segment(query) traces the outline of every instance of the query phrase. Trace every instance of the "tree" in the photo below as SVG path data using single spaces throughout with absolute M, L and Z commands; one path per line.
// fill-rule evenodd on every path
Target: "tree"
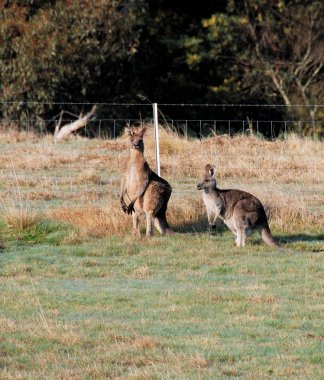
M 229 93 L 241 99 L 244 95 L 255 96 L 269 103 L 284 103 L 287 107 L 288 113 L 293 116 L 308 116 L 313 123 L 319 110 L 318 105 L 324 101 L 323 74 L 324 48 L 323 29 L 323 7 L 319 1 L 310 1 L 252 0 L 236 1 L 232 0 L 228 2 L 227 13 L 217 13 L 206 19 L 202 20 L 202 31 L 198 38 L 189 40 L 187 54 L 188 65 L 194 68 L 207 62 L 212 62 L 219 67 L 221 82 L 216 84 L 210 84 L 210 89 L 215 93 Z M 292 104 L 303 104 L 301 109 L 292 108 Z
M 111 68 L 109 75 L 102 72 L 102 66 L 113 68 L 116 63 L 131 58 L 136 52 L 138 44 L 139 23 L 136 17 L 141 7 L 121 6 L 117 0 L 85 0 L 81 2 L 71 1 L 10 1 L 0 0 L 0 99 L 5 102 L 0 107 L 0 113 L 3 117 L 14 118 L 22 120 L 34 117 L 44 118 L 54 106 L 50 102 L 80 102 L 90 98 L 97 85 L 106 86 L 108 90 L 113 87 L 119 77 Z M 101 83 L 100 79 L 102 75 L 111 79 L 110 83 Z
M 201 18 L 209 16 L 212 10 L 219 9 L 225 10 L 224 0 L 219 0 L 215 6 L 215 0 L 206 0 L 198 7 L 194 2 L 178 0 L 147 0 L 147 10 L 145 16 L 145 24 L 141 34 L 138 52 L 134 57 L 134 64 L 136 71 L 138 91 L 142 93 L 150 100 L 164 103 L 180 101 L 189 102 L 195 101 L 205 93 L 204 73 L 190 71 L 185 58 L 186 51 L 182 42 L 186 35 L 195 36 L 199 31 Z

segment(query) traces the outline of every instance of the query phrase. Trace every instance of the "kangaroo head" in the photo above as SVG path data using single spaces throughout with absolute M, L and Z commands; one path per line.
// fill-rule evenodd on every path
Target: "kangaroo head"
M 127 128 L 129 137 L 130 137 L 130 149 L 133 149 L 138 150 L 142 152 L 144 152 L 144 144 L 143 137 L 145 133 L 146 129 L 146 127 L 142 127 L 144 128 Z
M 197 189 L 200 190 L 206 189 L 210 189 L 210 190 L 216 187 L 216 183 L 215 174 L 216 174 L 215 167 L 214 165 L 207 164 L 205 167 L 205 173 L 203 177 L 202 181 L 197 184 Z

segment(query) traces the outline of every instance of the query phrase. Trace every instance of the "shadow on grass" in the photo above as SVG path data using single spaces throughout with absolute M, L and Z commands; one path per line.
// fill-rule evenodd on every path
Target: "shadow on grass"
M 324 234 L 312 235 L 311 234 L 299 233 L 300 234 L 284 235 L 277 235 L 277 239 L 281 242 L 280 243 L 286 244 L 299 243 L 323 243 L 323 247 L 321 248 L 319 247 L 312 250 L 315 252 L 319 252 L 324 251 Z
M 173 225 L 172 228 L 174 232 L 186 234 L 195 233 L 205 233 L 209 232 L 214 233 L 222 233 L 228 230 L 228 227 L 220 220 L 218 220 L 215 228 L 211 229 L 208 225 L 206 218 L 202 218 L 194 221 L 187 222 L 181 225 Z
M 205 218 L 201 218 L 201 219 L 190 222 L 185 223 L 182 225 L 176 225 L 172 226 L 174 231 L 180 233 L 186 234 L 195 233 L 204 233 L 221 234 L 229 230 L 227 226 L 220 220 L 217 221 L 216 229 L 210 229 L 207 222 Z M 283 244 L 306 243 L 323 243 L 323 247 L 315 247 L 310 251 L 317 252 L 324 252 L 324 234 L 315 235 L 303 233 L 298 233 L 300 234 L 282 235 L 278 234 L 274 235 L 275 240 L 277 240 L 281 246 Z M 254 245 L 258 245 L 262 243 L 258 233 L 255 233 L 254 236 L 258 238 L 250 239 L 250 244 Z

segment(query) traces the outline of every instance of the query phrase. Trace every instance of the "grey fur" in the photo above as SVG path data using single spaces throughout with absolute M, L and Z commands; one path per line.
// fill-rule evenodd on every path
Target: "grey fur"
M 205 173 L 202 181 L 197 184 L 198 190 L 202 190 L 202 196 L 206 207 L 209 226 L 214 228 L 218 216 L 222 218 L 224 222 L 230 229 L 236 237 L 236 246 L 245 246 L 246 237 L 250 235 L 257 230 L 264 242 L 270 246 L 279 247 L 278 243 L 274 240 L 271 234 L 266 214 L 263 205 L 256 197 L 249 193 L 244 191 L 232 189 L 224 190 L 218 189 L 215 177 L 215 166 L 207 164 L 205 168 Z

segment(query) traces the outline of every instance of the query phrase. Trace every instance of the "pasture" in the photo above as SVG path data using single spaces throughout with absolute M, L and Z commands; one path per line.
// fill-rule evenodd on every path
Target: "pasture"
M 1 132 L 0 137 L 0 237 L 2 247 L 0 251 L 0 379 L 310 379 L 322 379 L 324 337 L 323 333 L 324 171 L 323 143 L 289 136 L 285 140 L 270 142 L 254 137 L 212 136 L 206 139 L 189 141 L 169 131 L 160 130 L 161 173 L 173 186 L 168 216 L 174 235 L 134 238 L 131 234 L 131 218 L 120 210 L 118 198 L 119 192 L 120 168 L 127 156 L 127 143 L 124 136 L 114 140 L 72 138 L 65 142 L 54 144 L 49 136 L 41 138 L 20 132 Z M 246 248 L 235 248 L 232 234 L 220 223 L 216 231 L 208 232 L 205 211 L 196 185 L 207 162 L 215 164 L 220 189 L 234 187 L 254 193 L 264 204 L 270 219 L 271 232 L 284 248 L 280 250 L 267 247 L 256 235 L 248 239 Z M 145 140 L 145 154 L 151 167 L 155 169 L 153 132 L 150 127 Z

